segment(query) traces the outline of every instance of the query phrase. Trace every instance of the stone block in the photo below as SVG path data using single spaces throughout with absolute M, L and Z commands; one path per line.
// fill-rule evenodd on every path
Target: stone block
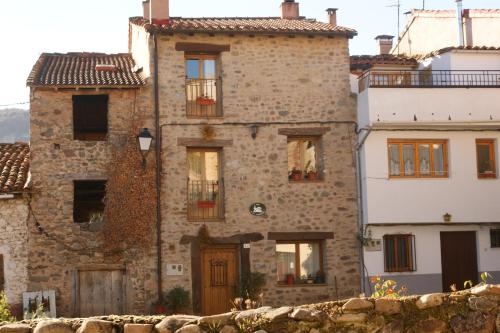
M 495 328 L 495 317 L 491 315 L 485 315 L 478 311 L 469 312 L 466 316 L 457 315 L 451 318 L 450 325 L 454 333 L 468 333 L 472 332 L 477 333 L 492 333 Z
M 221 329 L 219 333 L 239 333 L 239 332 L 235 327 L 230 325 L 227 325 L 225 326 Z
M 336 322 L 343 323 L 354 323 L 365 322 L 367 318 L 367 314 L 365 313 L 349 313 L 341 315 L 335 319 Z
M 491 285 L 488 284 L 484 285 L 479 285 L 472 288 L 471 291 L 472 294 L 480 296 L 487 295 L 500 295 L 500 285 Z
M 295 320 L 306 321 L 312 322 L 319 321 L 322 319 L 322 312 L 321 312 L 317 310 L 305 308 L 297 308 L 291 313 L 290 313 L 289 317 Z
M 150 333 L 153 331 L 154 325 L 150 324 L 125 324 L 124 327 L 124 333 Z
M 29 325 L 27 324 L 6 324 L 8 325 L 0 326 L 0 333 L 30 333 L 31 331 L 31 329 Z
M 433 307 L 440 306 L 443 302 L 444 294 L 440 293 L 436 293 L 432 294 L 427 294 L 422 296 L 417 300 L 416 304 L 417 308 L 421 310 Z
M 373 309 L 374 306 L 372 302 L 365 299 L 355 298 L 351 298 L 353 299 L 350 299 L 343 305 L 342 310 L 345 312 L 354 312 L 366 310 Z
M 500 333 L 500 312 L 498 315 L 497 313 L 496 324 L 496 332 L 499 333 Z
M 389 323 L 384 326 L 383 327 L 380 332 L 381 333 L 403 333 L 404 331 L 404 325 L 403 321 L 396 321 Z
M 272 310 L 272 308 L 267 306 L 266 307 L 262 307 L 255 309 L 253 309 L 242 311 L 236 315 L 235 319 L 237 322 L 240 321 L 248 319 L 254 319 L 258 317 L 262 316 L 266 313 Z
M 59 320 L 46 320 L 39 322 L 36 326 L 33 333 L 72 333 L 74 332 L 72 328 L 67 324 Z
M 228 313 L 220 314 L 216 315 L 201 317 L 197 320 L 199 325 L 204 324 L 208 325 L 213 324 L 225 325 L 229 323 L 230 319 L 236 314 L 234 312 L 230 312 Z
M 201 333 L 205 332 L 197 325 L 191 324 L 184 326 L 174 332 L 176 333 Z
M 108 321 L 93 319 L 85 319 L 82 324 L 80 328 L 77 331 L 77 333 L 114 333 L 115 331 L 113 327 L 113 323 Z
M 174 316 L 169 316 L 165 318 L 159 323 L 155 327 L 157 333 L 174 333 L 177 329 L 181 327 L 185 324 L 191 322 L 196 321 L 200 318 L 196 316 L 180 315 L 172 315 Z
M 292 312 L 293 311 L 293 307 L 288 307 L 284 306 L 286 307 L 282 307 L 275 309 L 274 309 L 264 314 L 264 318 L 272 322 L 274 322 L 288 318 L 288 314 Z
M 414 328 L 415 333 L 443 333 L 448 331 L 447 328 L 447 324 L 444 322 L 440 320 L 436 319 L 429 319 L 421 321 L 415 325 L 415 330 Z
M 401 305 L 400 301 L 396 299 L 386 298 L 375 299 L 375 310 L 380 313 L 388 315 L 399 314 L 401 311 Z
M 495 308 L 497 307 L 497 302 L 483 297 L 470 297 L 468 301 L 469 307 L 472 310 L 485 312 L 489 312 Z

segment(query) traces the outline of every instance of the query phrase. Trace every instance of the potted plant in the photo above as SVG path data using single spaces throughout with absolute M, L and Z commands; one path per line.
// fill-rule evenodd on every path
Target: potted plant
M 104 214 L 101 212 L 94 212 L 96 213 L 92 213 L 89 218 L 88 229 L 89 231 L 94 232 L 101 230 L 104 223 Z
M 197 204 L 198 208 L 203 209 L 213 208 L 217 205 L 216 204 L 215 200 L 198 200 Z
M 178 313 L 184 309 L 186 308 L 189 303 L 189 292 L 184 289 L 185 288 L 179 287 L 175 287 L 167 293 L 165 298 L 166 302 L 166 303 L 171 310 L 173 314 Z
M 318 179 L 318 174 L 316 170 L 313 169 L 311 170 L 307 173 L 307 179 L 310 181 L 314 181 Z
M 316 284 L 324 284 L 326 281 L 325 275 L 322 271 L 318 271 L 316 274 L 315 281 Z
M 198 105 L 207 106 L 213 105 L 215 104 L 215 100 L 211 98 L 205 97 L 198 97 L 196 101 Z
M 294 274 L 287 274 L 286 277 L 286 284 L 289 285 L 293 285 L 295 282 L 295 278 Z
M 294 167 L 291 172 L 289 178 L 294 181 L 298 181 L 302 180 L 302 171 L 300 170 L 298 170 Z
M 315 280 L 312 276 L 312 274 L 309 274 L 306 280 L 306 283 L 309 284 L 314 284 Z

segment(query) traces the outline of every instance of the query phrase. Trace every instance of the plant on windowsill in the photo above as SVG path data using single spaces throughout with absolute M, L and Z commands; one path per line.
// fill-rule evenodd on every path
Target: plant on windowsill
M 289 179 L 293 181 L 298 181 L 302 180 L 302 171 L 295 168 L 293 168 L 289 175 Z
M 315 280 L 312 276 L 312 274 L 309 274 L 306 280 L 305 279 L 306 283 L 307 284 L 314 284 Z
M 208 106 L 215 105 L 215 100 L 211 98 L 205 97 L 198 97 L 196 101 L 197 104 L 203 106 Z
M 315 283 L 318 284 L 324 284 L 326 283 L 326 279 L 325 275 L 322 271 L 318 271 L 316 274 L 315 279 Z
M 88 230 L 92 232 L 100 231 L 102 228 L 104 224 L 104 214 L 101 212 L 91 213 L 88 225 Z
M 314 181 L 318 180 L 318 173 L 315 169 L 311 169 L 313 170 L 308 171 L 306 175 L 306 179 L 310 181 Z
M 216 204 L 215 200 L 198 200 L 197 205 L 199 209 L 208 209 L 215 208 Z

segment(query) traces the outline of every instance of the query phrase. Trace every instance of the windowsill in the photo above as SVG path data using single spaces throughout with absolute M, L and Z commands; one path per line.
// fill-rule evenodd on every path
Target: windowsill
M 225 219 L 223 218 L 219 219 L 188 219 L 188 222 L 191 223 L 220 223 L 225 222 Z
M 320 179 L 316 180 L 291 180 L 287 181 L 291 184 L 296 183 L 323 183 L 326 181 L 323 179 Z
M 189 119 L 202 119 L 206 120 L 206 119 L 223 120 L 224 118 L 224 116 L 201 116 L 187 115 L 186 118 Z
M 298 287 L 325 287 L 329 285 L 326 283 L 315 283 L 309 284 L 305 283 L 299 284 L 287 284 L 277 283 L 276 286 L 279 287 L 289 288 Z

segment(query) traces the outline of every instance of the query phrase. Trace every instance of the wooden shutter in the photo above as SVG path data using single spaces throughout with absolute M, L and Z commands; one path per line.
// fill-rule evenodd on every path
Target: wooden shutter
M 0 255 L 0 291 L 3 291 L 5 288 L 4 268 L 4 260 L 3 255 Z

